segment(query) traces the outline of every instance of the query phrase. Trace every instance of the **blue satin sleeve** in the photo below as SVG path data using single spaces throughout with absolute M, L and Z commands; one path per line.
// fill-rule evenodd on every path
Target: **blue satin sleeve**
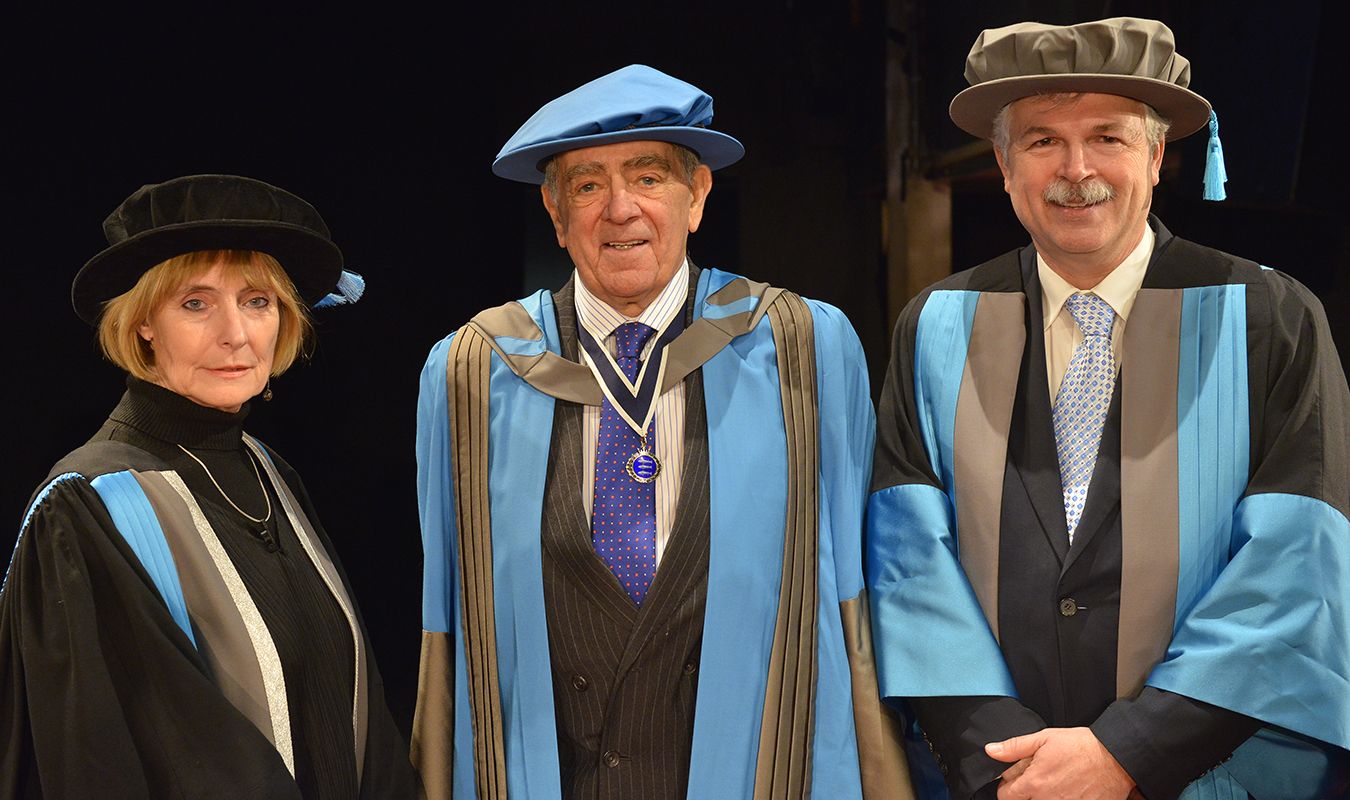
M 956 555 L 953 512 L 947 496 L 937 487 L 921 484 L 896 485 L 874 492 L 868 502 L 866 573 L 880 687 L 882 697 L 965 696 L 1018 696 L 1001 652 Z
M 1321 500 L 1297 495 L 1268 493 L 1244 497 L 1233 515 L 1232 559 L 1192 610 L 1181 620 L 1163 661 L 1152 671 L 1147 684 L 1230 709 L 1337 747 L 1350 750 L 1350 608 L 1345 587 L 1350 586 L 1350 522 L 1337 510 Z
M 819 429 L 819 592 L 816 703 L 812 774 L 812 797 L 862 798 L 861 779 L 853 703 L 852 678 L 839 604 L 857 597 L 863 588 L 862 557 L 863 520 L 874 447 L 875 423 L 865 359 L 857 335 L 842 312 L 828 304 L 806 300 L 813 316 Z
M 449 349 L 453 337 L 447 337 L 431 350 L 421 375 L 417 419 L 416 453 L 418 505 L 424 556 L 423 577 L 423 629 L 432 632 L 450 632 L 455 599 L 451 584 L 455 569 L 453 561 L 456 526 L 449 435 L 446 369 Z
M 821 485 L 820 494 L 822 530 L 829 531 L 838 601 L 850 600 L 863 590 L 862 557 L 863 527 L 875 445 L 876 423 L 864 353 L 857 336 L 848 320 L 836 307 L 807 299 L 814 318 L 819 412 Z

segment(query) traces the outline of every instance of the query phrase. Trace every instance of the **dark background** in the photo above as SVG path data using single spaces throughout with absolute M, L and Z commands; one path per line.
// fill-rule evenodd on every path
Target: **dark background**
M 502 143 L 543 102 L 626 63 L 646 63 L 701 86 L 716 98 L 716 127 L 744 141 L 746 160 L 718 173 L 702 229 L 691 241 L 692 258 L 836 303 L 854 320 L 879 386 L 894 308 L 887 308 L 884 250 L 886 52 L 900 47 L 919 80 L 916 99 L 924 133 L 916 165 L 970 141 L 945 118 L 946 103 L 961 86 L 964 55 L 980 29 L 1027 19 L 1064 23 L 1131 13 L 1168 21 L 1193 65 L 1193 87 L 1212 101 L 1220 114 L 1231 182 L 1224 205 L 1199 201 L 1203 135 L 1170 146 L 1167 172 L 1154 204 L 1173 232 L 1289 271 L 1322 295 L 1346 353 L 1350 247 L 1343 136 L 1344 69 L 1333 45 L 1332 3 L 1304 0 L 1279 3 L 788 2 L 745 4 L 666 4 L 645 8 L 499 6 L 462 18 L 370 6 L 344 16 L 313 5 L 255 15 L 238 10 L 127 18 L 124 13 L 61 19 L 9 15 L 1 49 L 6 101 L 0 132 L 4 163 L 0 262 L 15 340 L 8 349 L 0 516 L 13 532 L 51 464 L 94 432 L 122 392 L 122 374 L 99 357 L 92 333 L 70 310 L 67 287 L 77 268 L 104 246 L 99 222 L 141 184 L 204 171 L 257 177 L 302 195 L 321 211 L 352 268 L 368 277 L 368 296 L 355 307 L 318 312 L 318 345 L 311 362 L 274 381 L 275 401 L 255 404 L 248 427 L 299 469 L 352 578 L 400 724 L 411 723 L 420 623 L 420 546 L 415 503 L 413 443 L 417 380 L 427 349 L 478 310 L 563 281 L 570 264 L 557 248 L 534 188 L 493 178 L 488 165 Z M 959 269 L 1026 242 L 987 157 L 952 174 L 953 260 Z M 13 538 L 0 532 L 0 559 Z

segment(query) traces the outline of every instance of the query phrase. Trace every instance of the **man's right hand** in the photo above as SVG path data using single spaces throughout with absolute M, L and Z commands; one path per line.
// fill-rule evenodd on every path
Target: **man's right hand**
M 1013 765 L 1003 773 L 997 795 L 1000 800 L 1079 800 L 1128 800 L 1135 788 L 1133 780 L 1087 727 L 1074 728 L 1050 728 L 987 745 L 986 751 L 990 757 Z

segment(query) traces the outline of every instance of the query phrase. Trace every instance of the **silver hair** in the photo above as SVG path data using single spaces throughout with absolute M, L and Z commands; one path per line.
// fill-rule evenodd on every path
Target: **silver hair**
M 694 174 L 698 166 L 702 163 L 698 154 L 690 148 L 671 142 L 676 158 L 675 170 L 677 178 L 687 185 L 692 186 Z M 544 186 L 555 204 L 558 200 L 558 159 L 556 155 L 547 160 L 544 171 Z
M 1010 110 L 1012 102 L 1001 108 L 993 119 L 990 140 L 1006 161 L 1011 143 L 1010 124 Z M 1151 153 L 1155 152 L 1157 147 L 1165 138 L 1171 126 L 1171 122 L 1162 116 L 1151 106 L 1145 103 L 1145 135 Z M 1041 98 L 1047 99 L 1056 104 L 1071 102 L 1077 99 L 1082 93 L 1059 92 L 1034 95 Z

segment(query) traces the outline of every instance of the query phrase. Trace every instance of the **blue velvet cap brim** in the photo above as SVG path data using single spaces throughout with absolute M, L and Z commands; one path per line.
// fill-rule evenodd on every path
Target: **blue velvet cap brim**
M 497 176 L 517 181 L 539 185 L 543 183 L 544 175 L 543 168 L 549 158 L 560 152 L 628 141 L 663 141 L 681 145 L 695 151 L 702 162 L 714 170 L 731 165 L 743 157 L 745 148 L 737 139 L 726 134 L 704 128 L 688 126 L 648 126 L 542 142 L 501 155 L 493 162 L 492 170 Z

